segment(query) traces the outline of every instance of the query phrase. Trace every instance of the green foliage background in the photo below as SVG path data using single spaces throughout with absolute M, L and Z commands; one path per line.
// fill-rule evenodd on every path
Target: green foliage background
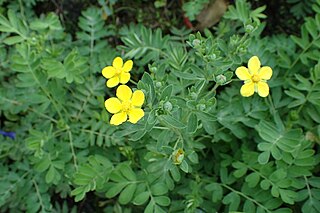
M 66 31 L 59 18 L 55 13 L 36 15 L 31 6 L 37 4 L 35 0 L 9 2 L 2 0 L 0 20 L 0 83 L 0 102 L 1 128 L 16 132 L 16 140 L 0 136 L 0 212 L 90 212 L 89 208 L 106 212 L 258 212 L 279 213 L 294 212 L 313 213 L 320 212 L 319 142 L 320 143 L 320 0 L 313 1 L 312 11 L 291 9 L 301 17 L 308 13 L 314 14 L 305 18 L 300 33 L 294 35 L 276 34 L 262 35 L 266 24 L 263 6 L 254 9 L 246 0 L 236 0 L 215 28 L 192 34 L 190 29 L 171 27 L 170 33 L 138 24 L 117 25 L 113 23 L 105 24 L 103 13 L 113 17 L 113 7 L 116 1 L 98 1 L 99 5 L 84 8 L 78 20 L 77 31 L 74 35 Z M 100 69 L 111 64 L 115 56 L 134 60 L 132 78 L 145 93 L 144 118 L 135 125 L 128 123 L 117 127 L 109 125 L 110 114 L 104 109 L 104 99 L 114 96 L 115 91 L 106 87 Z M 246 63 L 252 55 L 258 55 L 262 63 L 273 68 L 273 77 L 268 83 L 271 89 L 268 98 L 261 98 L 256 94 L 249 98 L 240 97 L 241 82 L 233 75 L 236 68 Z M 173 162 L 173 155 L 178 148 L 184 150 L 184 158 L 180 163 Z M 112 42 L 115 37 L 120 39 L 116 48 Z M 287 0 L 289 4 L 296 5 L 297 1 Z

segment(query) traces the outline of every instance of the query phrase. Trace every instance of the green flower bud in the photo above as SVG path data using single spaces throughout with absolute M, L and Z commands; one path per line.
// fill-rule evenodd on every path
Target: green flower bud
M 199 39 L 195 39 L 192 41 L 192 45 L 195 47 L 198 47 L 200 45 L 201 41 Z
M 156 82 L 155 86 L 158 88 L 162 87 L 162 83 L 160 82 Z
M 212 53 L 214 54 L 209 55 L 209 59 L 211 60 L 215 60 L 216 58 L 216 54 Z
M 241 53 L 246 53 L 247 52 L 246 48 L 242 47 L 241 47 L 237 50 Z
M 168 101 L 166 101 L 163 106 L 164 110 L 169 111 L 170 112 L 173 108 L 172 104 Z
M 222 84 L 226 83 L 227 78 L 223 75 L 221 74 L 217 76 L 216 77 L 216 83 L 221 84 L 219 85 L 224 85 Z
M 198 104 L 197 107 L 198 110 L 203 111 L 206 109 L 206 105 L 204 104 Z
M 198 95 L 196 94 L 198 93 L 192 92 L 191 91 L 190 95 L 193 100 L 196 100 Z
M 245 26 L 245 31 L 248 33 L 250 33 L 254 31 L 254 27 L 251 25 L 249 24 Z
M 294 121 L 300 120 L 299 119 L 299 114 L 296 110 L 292 110 L 290 113 L 290 118 Z
M 157 67 L 151 67 L 149 68 L 150 72 L 157 72 Z

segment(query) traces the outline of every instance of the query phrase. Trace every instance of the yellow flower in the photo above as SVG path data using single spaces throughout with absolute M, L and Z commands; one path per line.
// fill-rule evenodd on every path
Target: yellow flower
M 240 92 L 242 96 L 247 97 L 248 97 L 254 94 L 254 92 L 258 92 L 258 93 L 261 97 L 265 97 L 268 96 L 269 92 L 269 87 L 266 81 L 270 79 L 272 75 L 272 70 L 269 66 L 265 66 L 261 67 L 260 59 L 256 56 L 254 56 L 249 59 L 248 64 L 248 68 L 242 66 L 236 69 L 236 74 L 239 79 L 244 81 L 244 85 L 241 88 Z
M 103 67 L 102 74 L 105 78 L 109 79 L 106 84 L 108 86 L 107 87 L 111 88 L 116 86 L 120 83 L 122 84 L 126 84 L 129 80 L 130 79 L 130 75 L 129 71 L 132 69 L 133 65 L 133 61 L 131 60 L 126 61 L 123 65 L 123 59 L 119 57 L 116 57 L 113 61 L 112 66 L 108 66 L 104 68 Z
M 143 92 L 141 90 L 137 90 L 132 93 L 132 91 L 128 86 L 124 85 L 120 85 L 116 90 L 116 94 L 117 98 L 113 97 L 106 100 L 105 103 L 106 110 L 115 115 L 111 116 L 110 124 L 115 125 L 119 125 L 126 121 L 129 116 L 129 122 L 134 123 L 136 123 L 144 116 L 144 112 L 141 108 L 144 102 L 145 97 Z

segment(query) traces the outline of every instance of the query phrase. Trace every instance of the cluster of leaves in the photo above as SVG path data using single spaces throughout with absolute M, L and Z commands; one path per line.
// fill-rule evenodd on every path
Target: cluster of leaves
M 72 195 L 76 202 L 83 200 L 89 191 L 94 191 L 104 212 L 220 212 L 272 212 L 281 213 L 292 212 L 315 213 L 320 211 L 319 145 L 320 125 L 320 63 L 319 59 L 320 25 L 320 0 L 314 4 L 315 17 L 306 18 L 305 23 L 301 28 L 301 36 L 274 35 L 267 37 L 260 37 L 265 25 L 263 21 L 265 6 L 253 10 L 246 0 L 238 0 L 228 11 L 214 31 L 205 30 L 204 34 L 191 34 L 190 30 L 173 28 L 170 35 L 164 35 L 160 29 L 153 30 L 141 25 L 122 26 L 117 35 L 112 26 L 105 26 L 103 19 L 104 9 L 92 7 L 83 11 L 78 23 L 80 29 L 75 38 L 65 32 L 57 16 L 52 13 L 26 19 L 21 5 L 14 6 L 0 16 L 1 45 L 0 52 L 1 65 L 0 112 L 7 130 L 12 129 L 18 134 L 14 141 L 0 136 L 0 211 L 55 212 L 75 212 L 77 207 L 64 203 L 55 203 L 55 197 L 66 198 Z M 103 67 L 111 64 L 114 57 L 121 54 L 123 58 L 133 59 L 132 80 L 141 79 L 137 84 L 137 88 L 145 92 L 144 118 L 136 124 L 126 123 L 118 127 L 109 125 L 109 116 L 104 108 L 105 95 L 111 96 L 100 73 Z M 273 68 L 273 76 L 269 84 L 271 92 L 268 98 L 253 97 L 244 98 L 239 95 L 240 83 L 234 78 L 234 70 L 248 61 L 253 54 L 259 56 L 263 65 L 268 65 Z M 112 48 L 106 40 L 112 36 L 120 36 L 122 44 L 118 49 Z M 176 158 L 178 149 L 180 156 Z
M 204 7 L 205 5 L 209 3 L 209 0 L 197 0 L 195 1 L 189 1 L 184 3 L 182 8 L 185 13 L 185 14 L 190 20 L 191 21 L 195 20 L 197 15 L 199 14 Z
M 300 0 L 302 1 L 296 0 L 287 0 L 285 1 L 289 4 L 291 4 L 290 11 L 290 12 L 298 18 L 302 18 L 311 13 L 312 13 L 312 6 L 315 2 L 315 0 Z

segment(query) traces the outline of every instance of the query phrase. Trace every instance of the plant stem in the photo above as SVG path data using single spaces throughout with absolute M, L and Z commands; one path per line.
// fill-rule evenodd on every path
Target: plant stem
M 265 210 L 267 213 L 271 213 L 271 211 L 269 211 L 267 207 L 263 206 L 262 204 L 250 197 L 241 192 L 236 190 L 231 187 L 227 186 L 229 185 L 223 184 L 221 183 L 220 185 L 239 195 L 243 197 L 248 200 L 249 200 L 254 203 L 258 206 Z
M 70 146 L 73 158 L 73 160 L 76 171 L 78 171 L 77 161 L 77 157 L 76 157 L 74 149 L 73 142 L 72 131 L 71 133 L 70 129 L 66 130 L 68 131 Z

